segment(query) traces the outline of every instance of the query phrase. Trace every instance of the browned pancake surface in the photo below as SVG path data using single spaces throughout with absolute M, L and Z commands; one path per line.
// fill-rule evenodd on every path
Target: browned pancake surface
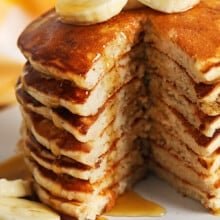
M 106 45 L 115 39 L 117 35 L 121 35 L 129 42 L 135 41 L 137 31 L 140 27 L 140 21 L 144 20 L 146 16 L 144 12 L 131 12 L 133 11 L 124 12 L 108 21 L 104 23 L 84 27 L 65 24 L 60 22 L 57 14 L 56 14 L 53 9 L 28 26 L 18 40 L 18 45 L 25 54 L 29 54 L 33 60 L 47 66 L 51 66 L 63 72 L 64 75 L 66 71 L 83 76 L 89 71 L 93 64 L 100 55 L 102 55 Z
M 220 59 L 220 1 L 216 0 L 208 1 L 210 0 L 204 0 L 199 5 L 188 11 L 184 13 L 174 14 L 169 15 L 165 14 L 160 14 L 156 13 L 151 17 L 151 21 L 154 27 L 160 36 L 165 36 L 170 39 L 175 43 L 192 58 L 197 59 L 201 61 L 216 57 L 216 58 Z M 212 67 L 213 63 L 209 64 L 204 67 L 203 71 L 206 72 Z M 219 61 L 214 65 L 220 65 Z
M 129 11 L 123 12 L 106 22 L 100 24 L 88 26 L 87 27 L 70 25 L 61 23 L 57 15 L 53 10 L 34 21 L 23 33 L 19 38 L 18 45 L 25 54 L 29 54 L 33 60 L 47 66 L 51 66 L 59 70 L 64 74 L 68 71 L 81 76 L 86 75 L 98 57 L 103 54 L 104 48 L 115 39 L 118 34 L 121 34 L 128 39 L 128 42 L 133 42 L 137 34 L 137 30 L 140 29 L 140 23 L 145 21 L 149 18 L 157 32 L 162 36 L 166 36 L 183 49 L 189 56 L 202 61 L 211 58 L 220 58 L 220 2 L 216 0 L 209 1 L 205 0 L 196 7 L 185 13 L 174 14 L 170 15 L 154 12 L 147 9 L 143 10 Z M 203 71 L 206 72 L 213 67 L 213 62 L 209 62 L 203 67 Z M 216 61 L 214 65 L 218 66 L 220 61 Z
M 79 88 L 74 85 L 69 81 L 65 80 L 57 80 L 53 78 L 47 76 L 34 69 L 28 62 L 25 66 L 23 80 L 24 84 L 34 88 L 35 89 L 40 92 L 47 94 L 48 96 L 52 96 L 61 97 L 66 100 L 68 100 L 75 103 L 82 104 L 86 101 L 90 94 L 90 92 L 86 90 Z
M 75 139 L 75 137 L 69 133 L 54 126 L 54 124 L 50 121 L 37 114 L 31 112 L 27 110 L 28 113 L 32 120 L 36 130 L 42 137 L 47 137 L 48 140 L 53 140 L 60 146 L 62 146 L 62 150 L 71 151 L 76 151 L 88 153 L 91 151 L 89 144 L 90 143 L 82 143 Z

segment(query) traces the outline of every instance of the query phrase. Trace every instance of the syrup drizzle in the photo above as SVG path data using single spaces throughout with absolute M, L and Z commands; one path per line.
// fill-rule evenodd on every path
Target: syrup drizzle
M 106 213 L 107 216 L 122 217 L 160 217 L 166 214 L 166 210 L 164 208 L 157 204 L 153 202 L 147 200 L 142 197 L 135 192 L 131 191 L 129 191 L 123 195 L 118 199 L 114 208 L 110 211 Z

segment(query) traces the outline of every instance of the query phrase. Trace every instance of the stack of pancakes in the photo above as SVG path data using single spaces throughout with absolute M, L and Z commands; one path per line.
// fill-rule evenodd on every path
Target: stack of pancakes
M 220 210 L 220 178 L 219 174 L 220 162 L 220 105 L 219 101 L 220 91 L 220 85 L 219 81 L 220 75 L 220 12 L 220 1 L 206 1 L 206 4 L 202 3 L 194 9 L 181 15 L 163 16 L 157 16 L 153 18 L 151 26 L 158 29 L 152 33 L 149 27 L 145 39 L 147 46 L 146 51 L 147 67 L 150 78 L 149 89 L 151 93 L 150 97 L 152 101 L 151 109 L 149 113 L 152 121 L 150 133 L 151 147 L 151 162 L 153 170 L 161 177 L 169 182 L 181 192 L 189 196 L 199 200 L 207 207 L 214 211 Z M 163 23 L 163 27 L 157 28 Z
M 32 171 L 38 196 L 45 203 L 62 213 L 82 219 L 93 219 L 104 210 L 112 206 L 116 198 L 130 186 L 144 176 L 149 160 L 152 170 L 168 181 L 185 194 L 202 201 L 204 205 L 213 210 L 220 209 L 219 192 L 219 167 L 220 163 L 219 148 L 220 144 L 219 119 L 219 110 L 220 49 L 220 4 L 218 0 L 206 0 L 190 11 L 181 14 L 167 15 L 148 9 L 125 11 L 105 23 L 84 27 L 62 24 L 54 11 L 50 11 L 31 24 L 22 34 L 18 43 L 21 50 L 28 60 L 17 86 L 17 98 L 21 106 L 24 122 L 22 133 L 22 142 L 27 162 Z M 150 156 L 148 151 L 150 145 Z
M 62 24 L 53 10 L 36 21 L 26 29 L 19 40 L 19 46 L 28 60 L 24 68 L 23 73 L 17 85 L 17 98 L 21 106 L 24 122 L 22 129 L 22 144 L 28 165 L 33 174 L 36 191 L 41 201 L 51 206 L 59 212 L 80 219 L 94 219 L 105 210 L 112 207 L 117 197 L 139 180 L 145 176 L 147 165 L 144 159 L 143 146 L 149 126 L 147 121 L 148 117 L 144 114 L 147 110 L 148 106 L 146 87 L 142 82 L 145 74 L 144 51 L 142 44 L 143 38 L 140 33 L 141 27 L 140 22 L 131 16 L 127 22 L 128 26 L 123 27 L 118 19 L 111 22 L 110 29 L 106 30 L 106 24 L 85 28 Z

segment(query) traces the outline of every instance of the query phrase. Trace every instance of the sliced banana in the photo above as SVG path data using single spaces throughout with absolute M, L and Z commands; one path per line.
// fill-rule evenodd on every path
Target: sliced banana
M 9 181 L 5 179 L 0 179 L 0 197 L 24 197 L 32 195 L 32 192 L 31 185 L 30 181 L 19 180 Z
M 145 7 L 145 5 L 144 5 L 137 0 L 128 0 L 128 1 L 125 7 L 124 6 L 124 10 L 137 9 L 138 8 Z
M 107 20 L 120 13 L 121 10 L 123 9 L 127 2 L 127 0 L 73 0 L 57 0 L 56 9 L 57 12 L 60 16 L 62 21 L 66 22 L 67 23 L 71 23 L 81 25 L 88 25 L 103 22 Z
M 0 197 L 0 219 L 3 220 L 60 220 L 60 216 L 45 206 L 39 203 L 34 202 L 22 199 L 14 198 L 10 198 Z
M 191 8 L 200 2 L 200 0 L 137 0 L 140 2 L 156 10 L 167 13 L 171 13 L 182 12 L 187 10 Z

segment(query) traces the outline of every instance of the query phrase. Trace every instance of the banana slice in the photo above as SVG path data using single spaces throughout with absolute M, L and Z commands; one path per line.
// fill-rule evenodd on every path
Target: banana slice
M 162 12 L 169 13 L 182 12 L 187 10 L 191 8 L 200 2 L 200 0 L 137 0 L 140 2 L 154 9 Z
M 60 219 L 59 215 L 58 215 L 45 206 L 39 203 L 34 202 L 22 199 L 14 198 L 10 198 L 0 197 L 0 219 L 3 220 L 60 220 Z
M 88 25 L 103 22 L 111 18 L 119 13 L 123 9 L 127 2 L 127 0 L 73 0 L 57 0 L 56 9 L 57 12 L 60 16 L 62 21 L 66 23 L 71 23 L 79 25 Z
M 124 10 L 137 9 L 138 8 L 145 7 L 145 5 L 144 5 L 137 0 L 128 0 L 128 1 L 125 7 L 124 6 Z
M 0 179 L 0 197 L 24 197 L 32 195 L 31 183 L 28 181 L 21 180 L 9 181 L 5 179 Z

